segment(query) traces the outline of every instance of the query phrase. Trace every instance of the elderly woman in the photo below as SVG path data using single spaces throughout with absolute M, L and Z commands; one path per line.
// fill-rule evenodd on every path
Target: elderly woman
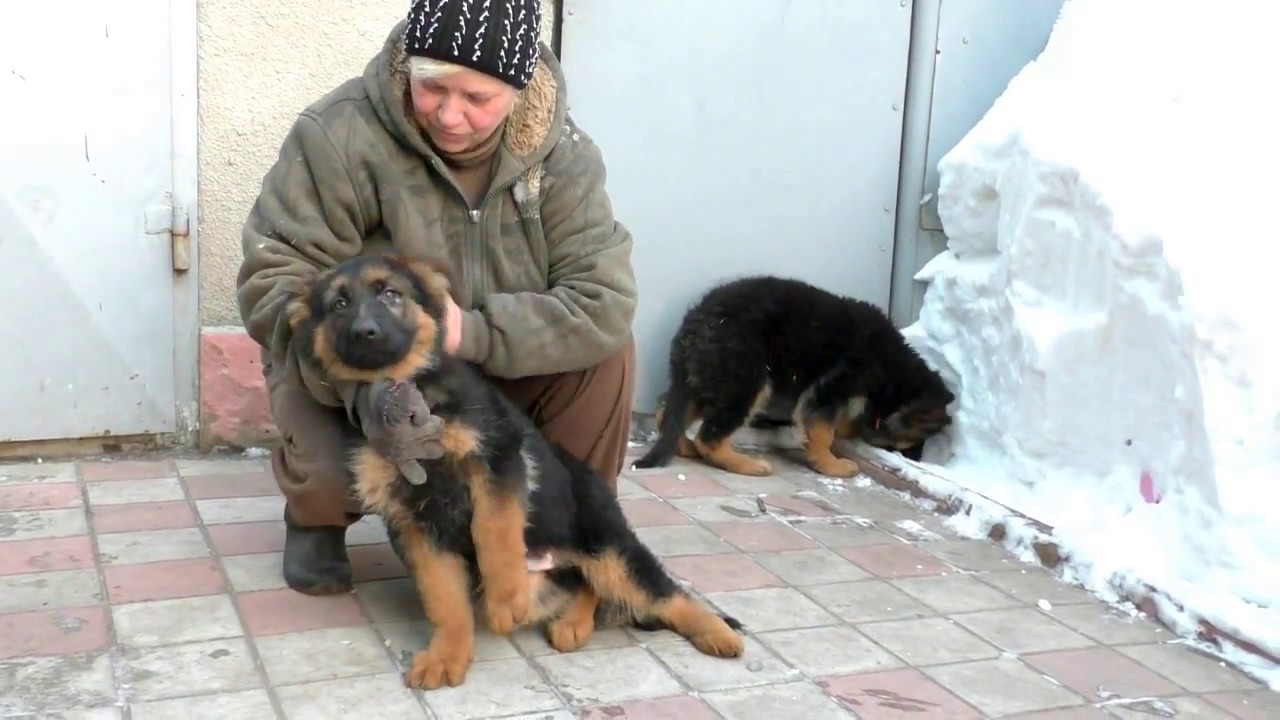
M 351 572 L 345 545 L 346 528 L 362 514 L 349 495 L 350 478 L 344 464 L 343 439 L 357 432 L 391 452 L 411 456 L 432 439 L 412 425 L 385 427 L 374 421 L 377 393 L 333 383 L 299 360 L 281 311 L 287 291 L 305 277 L 356 255 L 385 253 L 448 258 L 455 267 L 465 302 L 448 309 L 445 350 L 475 364 L 535 420 L 544 434 L 589 464 L 616 488 L 629 434 L 635 360 L 631 332 L 637 293 L 630 257 L 633 239 L 612 213 L 600 150 L 568 115 L 565 79 L 555 56 L 539 43 L 539 0 L 417 0 L 360 77 L 351 78 L 301 112 L 287 135 L 243 229 L 244 260 L 238 277 L 238 302 L 247 331 L 261 346 L 272 412 L 284 444 L 272 455 L 272 468 L 286 501 L 283 575 L 290 588 L 312 595 L 350 590 Z

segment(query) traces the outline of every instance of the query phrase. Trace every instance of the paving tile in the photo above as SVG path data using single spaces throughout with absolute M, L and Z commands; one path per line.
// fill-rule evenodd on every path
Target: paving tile
M 934 576 L 950 572 L 951 568 L 941 561 L 915 546 L 896 540 L 892 543 L 844 548 L 836 551 L 843 557 L 851 561 L 868 572 L 879 577 L 889 579 L 919 576 Z
M 50 610 L 41 610 L 0 615 L 0 661 L 25 656 L 61 655 L 93 652 L 106 649 L 109 643 L 107 612 L 104 607 L 82 607 Z
M 1134 659 L 1191 692 L 1200 693 L 1240 690 L 1252 690 L 1260 688 L 1260 684 L 1221 661 L 1204 655 L 1183 644 L 1177 643 L 1117 646 L 1116 650 Z
M 744 476 L 717 470 L 713 470 L 706 473 L 716 484 L 726 489 L 732 494 L 753 497 L 763 494 L 768 495 L 789 495 L 800 488 L 797 482 L 783 475 L 776 474 L 771 477 L 756 477 Z
M 764 588 L 750 590 L 704 594 L 706 599 L 728 614 L 733 616 L 743 623 L 749 632 L 755 633 L 773 630 L 833 625 L 839 623 L 839 619 L 794 588 Z
M 260 522 L 282 519 L 284 507 L 284 496 L 276 496 L 204 499 L 195 501 L 197 512 L 202 521 L 207 525 L 235 523 Z
M 283 521 L 269 521 L 271 522 L 237 523 L 209 526 L 207 530 L 214 549 L 219 555 L 231 555 L 274 552 L 282 551 L 284 546 L 285 528 Z
M 114 505 L 148 502 L 174 502 L 187 500 L 181 485 L 176 477 L 163 478 L 90 482 L 85 485 L 90 504 L 95 506 Z
M 184 501 L 98 506 L 90 508 L 90 521 L 95 533 L 115 533 L 136 531 L 174 529 L 194 527 L 197 523 L 195 514 L 190 504 Z
M 407 570 L 388 542 L 379 544 L 357 545 L 348 548 L 348 554 L 352 567 L 354 582 L 361 582 L 407 576 Z
M 834 549 L 887 544 L 899 541 L 893 535 L 872 525 L 864 525 L 854 520 L 845 518 L 834 518 L 828 521 L 814 520 L 794 521 L 790 524 L 800 532 L 826 546 Z
M 993 571 L 1022 569 L 1028 565 L 1013 556 L 1001 546 L 990 540 L 966 539 L 957 539 L 930 543 L 923 547 L 931 554 L 959 569 L 973 571 Z
M 377 516 L 367 515 L 349 527 L 346 536 L 346 540 L 349 547 L 372 544 L 384 544 L 390 542 L 384 524 Z
M 1093 641 L 1031 608 L 1016 608 L 951 615 L 953 620 L 999 648 L 1018 654 L 1080 648 L 1092 646 Z
M 529 628 L 517 631 L 511 635 L 511 642 L 527 656 L 531 657 L 559 653 L 549 644 L 542 629 Z M 636 644 L 634 637 L 623 628 L 613 627 L 609 628 L 596 628 L 582 650 L 595 650 L 631 646 Z M 664 630 L 666 635 L 682 640 L 677 634 Z
M 52 538 L 61 538 L 88 534 L 88 527 L 85 510 L 80 508 L 25 511 L 0 512 L 0 543 Z
M 855 624 L 887 620 L 928 617 L 936 614 L 933 610 L 885 581 L 877 580 L 867 580 L 805 587 L 804 592 L 829 611 L 847 622 Z
M 122 686 L 126 688 L 131 701 L 139 703 L 195 695 L 251 690 L 262 686 L 246 637 L 235 637 L 159 647 L 129 648 L 122 655 Z
M 694 521 L 687 515 L 668 503 L 657 499 L 642 499 L 620 499 L 620 505 L 628 521 L 633 528 L 673 525 L 685 525 L 690 524 Z
M 687 695 L 665 698 L 633 701 L 616 704 L 584 708 L 579 715 L 579 720 L 719 720 L 719 715 L 708 705 L 697 697 Z
M 81 569 L 0 576 L 0 613 L 9 613 L 91 606 L 102 604 L 103 598 L 97 572 L 91 569 Z
M 98 542 L 99 560 L 105 565 L 132 564 L 209 557 L 210 551 L 202 533 L 196 528 L 171 529 L 99 534 L 97 538 Z
M 251 635 L 258 636 L 330 628 L 364 625 L 369 621 L 361 611 L 356 599 L 351 594 L 321 597 L 307 596 L 287 588 L 237 593 L 236 597 L 246 628 Z
M 117 565 L 104 568 L 103 577 L 111 603 L 128 603 L 218 594 L 227 591 L 226 584 L 216 560 L 212 558 L 187 559 L 130 565 Z
M 640 540 L 659 556 L 668 557 L 687 555 L 712 554 L 733 552 L 735 548 L 707 529 L 696 526 L 664 526 L 639 528 L 635 531 Z
M 91 538 L 86 535 L 68 537 L 0 543 L 0 576 L 59 570 L 66 570 L 92 568 L 94 564 L 94 555 Z
M 263 458 L 247 458 L 240 455 L 234 456 L 210 456 L 194 458 L 175 458 L 174 463 L 179 474 L 184 477 L 191 477 L 205 475 L 234 474 L 257 472 L 270 472 L 270 460 Z
M 640 647 L 625 647 L 558 654 L 539 657 L 534 659 L 570 704 L 576 707 L 664 697 L 683 693 L 681 685 L 656 659 Z
M 1094 702 L 1105 700 L 1117 693 L 1123 696 L 1170 696 L 1182 693 L 1182 689 L 1136 661 L 1109 648 L 1096 647 L 1087 649 L 1023 655 L 1021 659 L 1026 664 Z
M 860 488 L 856 491 L 828 494 L 827 498 L 844 512 L 852 516 L 877 521 L 891 521 L 918 517 L 922 512 L 913 504 L 891 492 L 873 484 L 870 488 Z
M 221 562 L 232 589 L 236 592 L 279 589 L 287 587 L 283 577 L 282 564 L 283 552 L 272 552 L 240 555 L 222 556 Z
M 943 614 L 957 613 L 1020 607 L 1024 603 L 1009 595 L 993 588 L 969 575 L 959 574 L 949 574 L 937 576 L 900 578 L 889 583 Z
M 788 663 L 810 677 L 881 670 L 903 666 L 901 661 L 862 633 L 846 625 L 760 633 L 757 637 L 783 658 Z
M 1081 588 L 1066 584 L 1043 568 L 1018 569 L 977 573 L 974 577 L 1024 602 L 1033 605 L 1044 599 L 1055 606 L 1071 604 L 1096 603 L 1098 599 Z
M 672 506 L 695 521 L 704 523 L 727 522 L 768 518 L 767 514 L 759 510 L 756 498 L 743 496 L 725 495 L 675 498 L 666 501 Z
M 1170 640 L 1173 636 L 1168 630 L 1145 616 L 1130 616 L 1107 606 L 1095 603 L 1087 604 L 1054 606 L 1045 613 L 1059 622 L 1087 636 L 1100 643 L 1108 645 L 1152 643 Z
M 1263 720 L 1280 717 L 1280 692 L 1268 690 L 1261 691 L 1217 693 L 1204 696 L 1201 698 L 1245 720 Z
M 76 471 L 75 464 L 70 462 L 61 463 L 51 462 L 24 462 L 20 463 L 0 463 L 0 485 L 76 481 Z
M 346 720 L 353 715 L 365 720 L 405 720 L 428 717 L 425 710 L 409 689 L 405 687 L 399 672 L 376 675 L 347 678 L 280 687 L 275 691 L 286 718 L 290 720 Z
M 1223 709 L 1202 698 L 1189 696 L 1180 696 L 1172 698 L 1148 698 L 1120 699 L 1110 702 L 1106 706 L 1112 717 L 1128 720 L 1152 720 L 1152 718 L 1168 718 L 1175 717 L 1179 720 L 1229 720 Z
M 1012 658 L 1003 657 L 999 659 L 978 661 L 933 667 L 922 671 L 950 691 L 983 713 L 996 716 L 1084 705 L 1083 699 L 1075 693 L 1056 684 Z
M 824 548 L 758 553 L 753 556 L 754 561 L 786 583 L 796 586 L 815 585 L 869 579 L 871 575 L 832 551 Z
M 424 620 L 380 623 L 373 626 L 383 639 L 384 645 L 402 669 L 410 668 L 412 655 L 427 647 L 432 633 L 430 625 Z M 481 625 L 476 631 L 474 652 L 476 662 L 514 658 L 519 657 L 520 653 L 508 638 L 495 635 Z
M 191 498 L 195 500 L 225 498 L 271 496 L 281 494 L 278 484 L 271 474 L 263 472 L 232 472 L 203 474 L 183 477 L 182 482 Z
M 731 591 L 784 586 L 784 582 L 742 553 L 727 553 L 714 555 L 699 555 L 669 558 L 663 563 L 671 573 L 691 583 L 695 591 L 702 593 Z
M 978 711 L 916 669 L 905 668 L 878 672 L 827 677 L 817 681 L 817 685 L 844 707 L 863 720 L 904 720 L 909 717 L 927 720 L 973 720 L 983 717 Z
M 710 691 L 776 683 L 802 679 L 801 673 L 773 654 L 760 640 L 748 636 L 744 640 L 745 646 L 743 655 L 738 658 L 717 658 L 703 654 L 687 641 L 655 644 L 648 649 L 687 685 L 695 691 Z
M 808 720 L 848 719 L 848 715 L 835 700 L 826 695 L 812 683 L 804 681 L 783 684 L 744 688 L 703 694 L 703 699 L 726 717 L 736 720 L 777 720 L 781 718 L 804 718 Z
M 562 702 L 551 687 L 524 658 L 513 658 L 474 663 L 462 686 L 440 688 L 424 694 L 426 705 L 440 718 L 476 718 L 493 717 L 515 711 L 531 712 L 559 710 L 562 706 Z
M 999 657 L 1001 651 L 947 618 L 923 618 L 862 624 L 857 627 L 862 633 L 893 653 L 910 665 L 919 667 Z
M 30 657 L 4 660 L 0 668 L 0 718 L 37 718 L 74 717 L 77 709 L 102 708 L 115 704 L 116 698 L 115 681 L 109 654 L 104 651 L 56 656 Z M 80 717 L 95 717 L 85 711 Z
M 578 720 L 578 716 L 566 709 L 562 708 L 558 710 L 503 716 L 501 720 Z
M 1018 720 L 1113 720 L 1114 716 L 1095 706 L 1076 706 L 1069 708 L 1058 708 L 1050 710 L 1022 713 L 1007 717 Z
M 787 519 L 831 517 L 842 513 L 841 508 L 815 493 L 806 490 L 785 494 L 765 494 L 759 497 L 770 513 Z
M 230 718 L 243 718 L 247 720 L 266 720 L 278 717 L 266 690 L 258 689 L 139 703 L 130 706 L 131 720 L 226 720 Z
M 811 549 L 820 547 L 817 543 L 784 523 L 771 519 L 753 521 L 709 522 L 703 523 L 708 529 L 740 550 L 752 553 L 807 549 Z
M 629 477 L 625 475 L 618 478 L 618 489 L 617 496 L 620 500 L 639 499 L 655 499 L 655 495 Z
M 909 542 L 920 543 L 931 543 L 950 540 L 956 540 L 960 537 L 940 519 L 932 515 L 922 514 L 914 518 L 907 518 L 883 522 L 880 526 L 887 532 Z
M 255 638 L 254 642 L 270 683 L 276 685 L 336 679 L 346 677 L 385 673 L 396 669 L 382 640 L 371 626 L 359 626 L 324 629 L 273 635 Z
M 112 616 L 119 644 L 138 648 L 206 641 L 241 636 L 244 632 L 230 597 L 224 594 L 218 595 L 139 602 L 112 606 Z
M 365 613 L 372 622 L 379 623 L 403 621 L 417 621 L 425 619 L 423 607 L 413 582 L 407 578 L 390 579 L 358 583 L 355 587 L 354 593 Z
M 83 499 L 78 483 L 73 482 L 49 482 L 0 485 L 0 508 L 10 511 L 43 510 L 82 507 Z
M 633 475 L 632 479 L 645 489 L 662 498 L 679 498 L 705 496 L 727 496 L 731 494 L 724 486 L 713 481 L 701 473 L 693 471 L 656 471 L 651 474 Z
M 119 460 L 85 461 L 79 464 L 80 477 L 87 482 L 110 480 L 127 480 L 160 478 L 176 476 L 177 472 L 172 460 L 166 459 L 156 460 Z

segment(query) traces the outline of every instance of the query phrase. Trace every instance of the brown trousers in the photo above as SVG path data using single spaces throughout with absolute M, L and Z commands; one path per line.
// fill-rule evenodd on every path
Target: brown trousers
M 364 513 L 349 491 L 353 482 L 345 463 L 344 448 L 361 433 L 350 424 L 344 410 L 317 403 L 305 386 L 294 357 L 283 367 L 273 367 L 265 356 L 264 367 L 271 411 L 284 445 L 272 453 L 272 468 L 292 521 L 301 526 L 347 525 L 359 519 Z M 527 412 L 548 440 L 558 444 L 593 468 L 614 491 L 625 460 L 633 405 L 635 365 L 634 339 L 630 339 L 622 349 L 598 365 L 585 370 L 552 375 L 512 379 L 490 378 L 505 395 Z

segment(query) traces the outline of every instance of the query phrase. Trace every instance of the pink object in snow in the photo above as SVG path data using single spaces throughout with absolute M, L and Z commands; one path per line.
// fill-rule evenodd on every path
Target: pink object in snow
M 1154 486 L 1154 480 L 1149 471 L 1145 470 L 1141 474 L 1139 486 L 1140 493 L 1145 502 L 1149 504 L 1160 504 L 1161 498 Z

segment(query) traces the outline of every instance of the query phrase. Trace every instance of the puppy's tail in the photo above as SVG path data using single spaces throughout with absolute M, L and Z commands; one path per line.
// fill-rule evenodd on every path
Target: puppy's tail
M 673 374 L 658 430 L 659 437 L 651 449 L 632 465 L 636 468 L 641 469 L 666 466 L 676 454 L 680 438 L 684 436 L 688 427 L 689 400 L 685 388 L 684 378 Z

